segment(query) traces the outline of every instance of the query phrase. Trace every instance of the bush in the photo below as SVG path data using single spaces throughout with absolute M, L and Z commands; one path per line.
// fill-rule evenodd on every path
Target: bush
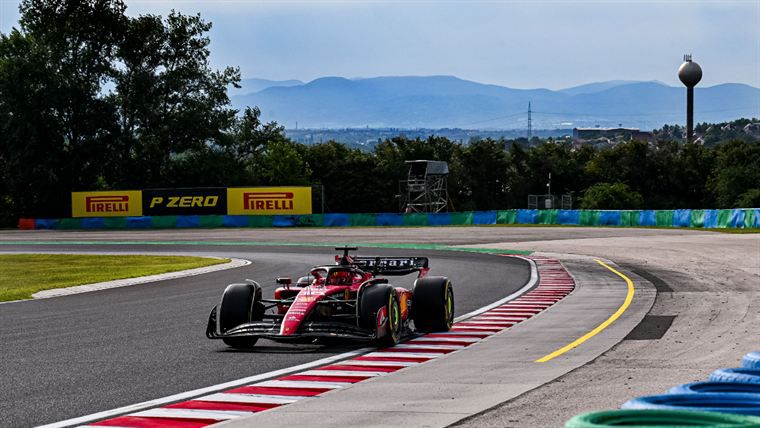
M 587 188 L 581 200 L 580 208 L 585 209 L 638 209 L 642 207 L 643 203 L 643 199 L 640 193 L 631 190 L 626 184 L 617 182 L 615 183 L 599 183 Z
M 739 196 L 734 204 L 735 208 L 760 208 L 760 188 L 755 188 L 747 191 Z

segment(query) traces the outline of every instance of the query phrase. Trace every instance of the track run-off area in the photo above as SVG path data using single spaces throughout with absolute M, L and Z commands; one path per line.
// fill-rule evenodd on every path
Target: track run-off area
M 530 279 L 531 265 L 521 258 L 441 249 L 450 246 L 533 251 L 533 257 L 559 260 L 576 282 L 575 291 L 537 316 L 444 357 L 279 408 L 255 414 L 252 419 L 226 422 L 229 426 L 302 424 L 319 416 L 325 425 L 382 426 L 404 423 L 408 426 L 558 426 L 582 411 L 616 408 L 631 397 L 664 392 L 669 386 L 703 378 L 716 367 L 733 366 L 748 351 L 756 348 L 760 322 L 756 308 L 760 300 L 760 236 L 684 230 L 601 228 L 442 227 L 436 228 L 258 229 L 79 232 L 0 232 L 0 252 L 65 252 L 179 254 L 216 256 L 252 260 L 249 266 L 190 277 L 48 299 L 0 304 L 0 372 L 4 387 L 0 392 L 0 426 L 37 426 L 83 416 L 288 368 L 360 349 L 363 344 L 335 346 L 287 345 L 261 341 L 252 352 L 233 351 L 203 336 L 208 313 L 227 284 L 249 278 L 258 280 L 271 295 L 274 276 L 301 276 L 310 266 L 331 261 L 334 251 L 327 244 L 358 244 L 362 255 L 427 255 L 431 262 L 431 274 L 448 276 L 454 284 L 457 316 L 488 305 L 523 288 Z M 361 244 L 396 244 L 402 248 L 362 248 Z M 413 249 L 419 244 L 440 246 L 434 250 Z M 405 278 L 395 284 L 409 287 L 413 278 Z M 631 280 L 629 285 L 608 266 Z

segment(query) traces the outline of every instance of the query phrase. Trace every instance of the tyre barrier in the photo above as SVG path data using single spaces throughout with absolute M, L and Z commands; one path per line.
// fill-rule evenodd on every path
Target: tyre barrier
M 672 388 L 668 391 L 668 394 L 706 393 L 741 393 L 760 394 L 760 384 L 737 382 L 695 382 L 677 386 Z
M 498 224 L 554 224 L 587 226 L 658 227 L 727 228 L 760 228 L 760 208 L 739 208 L 735 209 L 631 210 L 548 210 L 522 209 L 433 213 L 371 213 L 357 214 L 335 213 L 292 215 L 184 215 L 121 217 L 61 218 L 46 219 L 20 218 L 18 224 L 19 229 L 119 229 L 152 228 L 288 227 L 417 226 L 475 225 Z
M 702 426 L 717 428 L 758 427 L 760 423 L 760 418 L 750 416 L 710 412 L 671 410 L 614 410 L 585 413 L 575 416 L 565 424 L 565 428 L 588 428 L 621 427 L 633 428 L 656 427 L 666 427 L 673 428 Z
M 709 376 L 709 380 L 715 382 L 736 382 L 760 384 L 760 369 L 744 368 L 730 368 L 726 369 L 720 369 L 715 371 Z
M 756 352 L 751 352 L 745 355 L 742 360 L 742 367 L 745 368 L 760 369 L 760 351 L 754 351 Z
M 576 415 L 566 423 L 565 428 L 596 428 L 621 426 L 632 427 L 663 427 L 674 428 L 699 426 L 722 427 L 760 427 L 760 351 L 746 353 L 742 360 L 742 367 L 715 370 L 709 377 L 708 381 L 683 384 L 670 389 L 667 394 L 639 397 L 628 401 L 618 410 L 592 412 Z
M 648 409 L 671 410 L 689 410 L 707 412 L 717 412 L 760 416 L 760 395 L 756 394 L 726 393 L 688 393 L 686 394 L 667 394 L 639 397 L 628 401 L 620 408 L 625 409 Z

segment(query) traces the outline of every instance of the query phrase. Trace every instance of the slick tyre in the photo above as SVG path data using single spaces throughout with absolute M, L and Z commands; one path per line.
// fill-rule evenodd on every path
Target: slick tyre
M 377 316 L 380 311 L 385 308 L 387 318 L 386 325 L 387 327 L 386 334 L 376 339 L 376 344 L 380 346 L 393 346 L 399 342 L 401 331 L 401 313 L 399 304 L 392 286 L 388 284 L 373 284 L 362 291 L 358 302 L 359 322 L 360 327 L 374 331 L 377 327 Z
M 412 313 L 415 326 L 418 331 L 425 332 L 439 332 L 448 331 L 451 327 L 453 323 L 454 313 L 454 298 L 452 285 L 448 278 L 442 277 L 430 277 L 426 278 L 416 279 L 413 290 Z
M 231 284 L 225 290 L 222 297 L 217 315 L 218 319 L 220 332 L 223 333 L 242 324 L 252 321 L 261 320 L 263 316 L 264 309 L 261 303 L 261 292 L 260 288 L 252 284 Z M 223 342 L 231 347 L 239 349 L 247 349 L 253 347 L 258 339 L 254 337 L 233 337 L 231 338 L 223 338 Z

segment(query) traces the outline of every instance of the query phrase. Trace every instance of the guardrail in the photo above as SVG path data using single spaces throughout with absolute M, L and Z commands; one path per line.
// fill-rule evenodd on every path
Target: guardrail
M 353 214 L 268 215 L 255 216 L 211 215 L 71 218 L 53 219 L 19 219 L 19 229 L 126 229 L 256 227 L 352 227 L 383 226 L 435 226 L 468 225 L 520 224 L 637 227 L 747 228 L 760 228 L 760 208 L 743 208 L 739 209 L 671 210 L 532 210 L 522 209 L 512 210 L 398 214 L 399 213 Z

